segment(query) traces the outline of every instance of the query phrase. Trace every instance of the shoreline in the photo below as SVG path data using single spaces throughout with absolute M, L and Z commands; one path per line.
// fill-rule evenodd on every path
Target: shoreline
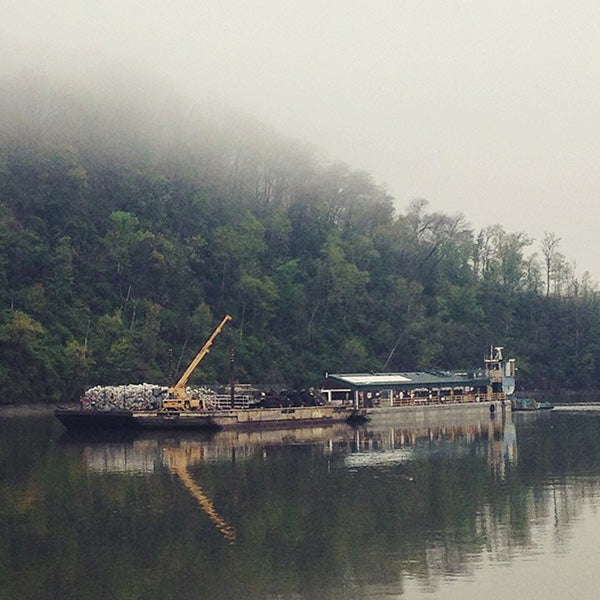
M 53 415 L 56 405 L 49 403 L 33 403 L 29 404 L 6 404 L 0 405 L 0 418 L 6 417 L 25 416 L 40 416 Z M 68 403 L 70 404 L 60 405 L 69 408 L 78 406 L 78 403 Z

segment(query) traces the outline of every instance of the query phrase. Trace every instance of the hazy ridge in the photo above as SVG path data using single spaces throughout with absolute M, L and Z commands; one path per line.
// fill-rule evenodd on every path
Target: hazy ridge
M 600 371 L 600 303 L 588 276 L 578 279 L 550 235 L 538 256 L 532 253 L 532 240 L 524 233 L 510 233 L 495 225 L 476 233 L 462 216 L 429 212 L 425 201 L 415 201 L 405 213 L 395 211 L 392 197 L 367 173 L 325 160 L 316 149 L 284 138 L 271 128 L 230 108 L 208 103 L 193 105 L 155 86 L 124 84 L 121 97 L 20 76 L 5 81 L 0 106 L 0 382 L 3 402 L 68 399 L 91 384 L 166 380 L 169 347 L 179 368 L 185 365 L 225 311 L 236 317 L 234 327 L 221 336 L 197 376 L 207 382 L 225 378 L 228 349 L 235 346 L 239 380 L 312 385 L 327 371 L 394 370 L 479 365 L 488 344 L 503 344 L 519 361 L 522 386 L 582 389 L 594 387 Z

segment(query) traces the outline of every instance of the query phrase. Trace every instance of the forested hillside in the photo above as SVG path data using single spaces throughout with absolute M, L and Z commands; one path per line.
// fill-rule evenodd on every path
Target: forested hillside
M 238 380 L 308 385 L 320 379 L 325 371 L 404 370 L 431 367 L 459 368 L 479 364 L 489 344 L 504 345 L 518 361 L 520 385 L 530 387 L 593 388 L 600 379 L 600 300 L 587 278 L 578 279 L 559 250 L 559 239 L 551 233 L 534 244 L 525 232 L 507 232 L 497 225 L 475 232 L 462 215 L 431 212 L 424 201 L 417 200 L 404 212 L 394 211 L 393 200 L 367 173 L 325 161 L 312 149 L 291 142 L 250 119 L 222 109 L 166 110 L 63 96 L 56 92 L 3 98 L 0 155 L 0 402 L 51 401 L 76 397 L 84 385 L 167 380 L 170 347 L 180 372 L 225 312 L 234 315 L 234 323 L 218 339 L 195 379 L 210 382 L 227 379 L 228 348 L 235 347 Z

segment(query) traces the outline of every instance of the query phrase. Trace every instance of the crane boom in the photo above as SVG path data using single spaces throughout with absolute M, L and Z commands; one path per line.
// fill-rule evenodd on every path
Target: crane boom
M 228 313 L 225 316 L 199 351 L 177 383 L 168 390 L 169 400 L 165 400 L 165 408 L 180 408 L 180 404 L 187 400 L 186 393 L 186 385 L 189 378 L 201 361 L 209 351 L 214 340 L 224 327 L 232 318 Z

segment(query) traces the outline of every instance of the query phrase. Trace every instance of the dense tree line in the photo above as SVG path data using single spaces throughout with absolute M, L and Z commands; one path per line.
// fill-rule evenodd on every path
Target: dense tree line
M 590 389 L 600 380 L 600 300 L 589 277 L 578 278 L 560 250 L 560 239 L 549 232 L 534 253 L 533 240 L 524 232 L 508 232 L 498 225 L 476 232 L 462 216 L 429 211 L 426 201 L 416 199 L 404 213 L 395 211 L 392 197 L 366 173 L 323 161 L 313 149 L 286 140 L 252 120 L 223 110 L 218 118 L 198 109 L 176 118 L 170 111 L 136 113 L 121 105 L 101 106 L 48 94 L 30 95 L 25 103 L 17 94 L 4 98 L 0 150 L 0 386 L 2 402 L 74 398 L 85 385 L 142 381 L 165 382 L 170 368 L 181 371 L 225 312 L 235 316 L 234 326 L 221 335 L 196 377 L 209 382 L 226 379 L 229 347 L 235 347 L 238 378 L 243 381 L 280 382 L 299 386 L 314 383 L 327 371 L 406 370 L 431 367 L 456 368 L 479 365 L 489 344 L 502 344 L 518 359 L 520 384 L 528 387 Z

